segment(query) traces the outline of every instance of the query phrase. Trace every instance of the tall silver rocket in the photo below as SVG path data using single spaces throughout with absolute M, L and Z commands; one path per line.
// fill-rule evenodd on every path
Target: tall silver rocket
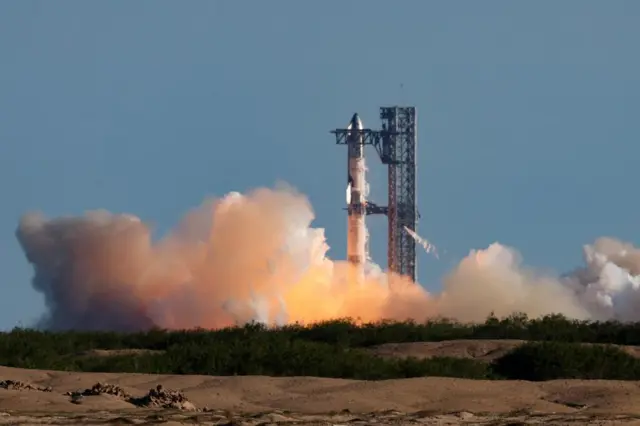
M 365 178 L 365 167 L 363 138 L 360 132 L 348 133 L 347 140 L 348 144 L 348 179 L 346 199 L 348 214 L 347 259 L 363 272 L 365 263 L 368 257 L 367 250 L 367 233 L 365 221 L 366 213 L 366 206 L 367 186 Z M 347 127 L 347 130 L 363 130 L 363 125 L 357 113 L 355 113 Z

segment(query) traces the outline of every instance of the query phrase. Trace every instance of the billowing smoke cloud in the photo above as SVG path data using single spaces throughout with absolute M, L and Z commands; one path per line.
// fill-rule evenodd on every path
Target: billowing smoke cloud
M 400 277 L 385 274 L 375 265 L 368 265 L 365 282 L 349 282 L 351 264 L 328 259 L 324 231 L 310 227 L 315 216 L 307 199 L 290 188 L 257 189 L 246 195 L 232 193 L 223 198 L 206 202 L 186 216 L 175 230 L 160 241 L 152 241 L 150 228 L 137 217 L 100 211 L 90 212 L 81 217 L 47 219 L 37 214 L 26 214 L 21 221 L 16 234 L 35 272 L 33 287 L 44 294 L 48 310 L 40 325 L 52 329 L 92 329 L 137 330 L 155 326 L 163 328 L 215 328 L 255 321 L 271 324 L 314 321 L 348 316 L 365 320 L 413 318 L 420 321 L 435 316 L 456 318 L 463 321 L 482 321 L 492 312 L 499 316 L 520 312 L 535 316 L 558 312 L 576 318 L 636 320 L 640 315 L 633 307 L 640 305 L 640 249 L 605 237 L 584 248 L 586 266 L 564 277 L 546 276 L 522 266 L 517 251 L 496 243 L 483 250 L 473 251 L 446 277 L 441 294 L 430 294 L 419 285 Z

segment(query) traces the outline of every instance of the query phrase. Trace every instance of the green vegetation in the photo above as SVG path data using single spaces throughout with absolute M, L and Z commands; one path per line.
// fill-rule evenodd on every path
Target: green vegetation
M 376 323 L 361 324 L 348 320 L 329 321 L 305 327 L 300 325 L 271 328 L 255 324 L 219 330 L 170 331 L 158 330 L 136 333 L 94 332 L 46 332 L 19 328 L 0 335 L 0 365 L 19 367 L 76 371 L 132 372 L 221 375 L 241 375 L 252 374 L 282 376 L 299 375 L 369 379 L 381 379 L 426 376 L 441 376 L 470 378 L 544 380 L 557 378 L 616 379 L 640 380 L 640 360 L 615 347 L 600 345 L 585 345 L 580 343 L 640 344 L 640 323 L 596 322 L 573 321 L 557 315 L 531 320 L 520 314 L 502 319 L 491 317 L 481 324 L 462 324 L 447 320 L 436 320 L 425 323 L 384 321 Z M 519 347 L 490 364 L 470 359 L 445 358 L 419 359 L 386 359 L 375 356 L 363 349 L 377 344 L 426 341 L 440 341 L 453 339 L 518 339 L 534 341 Z M 138 349 L 153 350 L 159 352 L 126 353 L 104 356 L 90 351 L 97 349 L 105 350 Z
M 539 381 L 557 379 L 600 379 L 623 380 L 640 380 L 640 360 L 624 351 L 618 347 L 605 345 L 591 345 L 556 342 L 529 342 L 513 350 L 495 361 L 491 368 L 497 375 L 511 379 Z

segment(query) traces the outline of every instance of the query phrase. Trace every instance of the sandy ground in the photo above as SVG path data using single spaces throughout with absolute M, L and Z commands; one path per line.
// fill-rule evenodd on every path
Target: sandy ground
M 250 376 L 246 377 L 228 377 L 57 372 L 0 367 L 0 380 L 15 380 L 41 387 L 51 387 L 51 392 L 32 390 L 0 390 L 0 425 L 55 424 L 195 424 L 244 425 L 294 424 L 315 425 L 452 425 L 456 424 L 511 425 L 530 424 L 603 425 L 626 424 L 640 425 L 640 383 L 634 382 L 561 380 L 538 383 L 513 381 L 480 381 L 440 378 L 422 378 L 371 382 L 350 380 L 302 377 L 280 378 Z M 160 383 L 164 388 L 181 390 L 200 411 L 186 411 L 139 408 L 121 398 L 109 395 L 86 396 L 77 404 L 65 393 L 89 388 L 98 382 L 118 385 L 131 395 L 141 396 Z M 460 341 L 447 343 L 449 349 L 444 349 L 442 344 L 406 344 L 404 353 L 399 346 L 384 345 L 387 351 L 395 350 L 394 356 L 417 352 L 425 356 L 443 355 L 472 356 L 483 359 L 515 342 L 489 342 Z

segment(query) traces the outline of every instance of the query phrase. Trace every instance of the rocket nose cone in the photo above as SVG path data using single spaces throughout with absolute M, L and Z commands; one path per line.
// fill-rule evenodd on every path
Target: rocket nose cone
M 356 128 L 362 128 L 362 121 L 361 121 L 359 116 L 358 113 L 354 113 L 350 122 L 351 127 Z

